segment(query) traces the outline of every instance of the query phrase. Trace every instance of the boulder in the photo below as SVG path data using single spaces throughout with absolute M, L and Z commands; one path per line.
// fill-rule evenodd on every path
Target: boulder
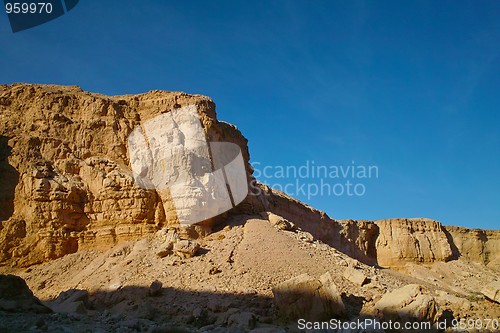
M 177 255 L 182 258 L 190 258 L 196 255 L 196 252 L 199 250 L 200 246 L 196 241 L 186 240 L 181 240 L 177 242 L 176 242 L 173 247 L 173 252 Z
M 53 311 L 42 304 L 38 298 L 34 296 L 24 280 L 20 277 L 13 275 L 0 275 L 0 311 L 13 312 L 50 313 Z
M 326 273 L 319 279 L 312 277 L 306 273 L 287 280 L 279 284 L 272 289 L 275 303 L 282 318 L 286 320 L 296 320 L 300 318 L 311 320 L 317 320 L 326 319 L 334 317 L 342 317 L 345 313 L 345 308 L 338 290 L 332 279 L 330 273 Z
M 88 299 L 89 295 L 86 290 L 70 289 L 59 294 L 58 297 L 49 303 L 49 307 L 55 312 L 60 313 L 72 313 L 85 314 L 87 313 Z
M 465 311 L 470 311 L 472 304 L 468 299 L 454 295 L 442 290 L 438 290 L 434 292 L 436 293 L 435 299 L 438 305 L 443 308 L 448 309 L 452 311 L 456 314 Z
M 481 292 L 489 299 L 497 303 L 500 303 L 500 280 L 496 280 L 496 281 L 490 283 L 483 288 Z
M 375 308 L 386 319 L 401 321 L 415 320 L 422 321 L 433 321 L 437 313 L 437 305 L 435 299 L 427 293 L 423 286 L 415 284 L 410 284 L 387 293 L 375 304 Z
M 345 278 L 354 284 L 360 286 L 362 286 L 367 283 L 368 279 L 362 270 L 351 267 L 347 267 L 344 271 L 343 276 Z

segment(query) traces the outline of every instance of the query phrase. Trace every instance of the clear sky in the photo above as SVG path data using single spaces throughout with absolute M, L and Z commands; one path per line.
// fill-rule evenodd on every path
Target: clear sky
M 378 166 L 378 178 L 299 179 L 301 184 L 341 184 L 335 189 L 337 194 L 346 181 L 363 185 L 364 195 L 305 195 L 298 187 L 289 186 L 291 194 L 335 218 L 376 219 L 395 217 L 429 217 L 450 225 L 498 229 L 500 225 L 500 1 L 144 1 L 82 0 L 72 11 L 53 21 L 23 32 L 12 33 L 5 12 L 0 13 L 0 83 L 22 82 L 79 85 L 85 90 L 107 94 L 139 93 L 159 89 L 208 95 L 216 101 L 219 119 L 235 124 L 249 140 L 251 160 L 260 172 L 264 167 L 291 166 L 299 167 L 308 163 L 326 166 Z M 259 180 L 284 185 L 294 183 L 296 179 L 267 178 L 260 174 Z

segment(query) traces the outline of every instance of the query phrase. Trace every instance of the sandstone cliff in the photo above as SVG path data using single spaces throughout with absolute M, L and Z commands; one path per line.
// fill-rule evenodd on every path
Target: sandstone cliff
M 79 87 L 63 87 L 48 85 L 0 85 L 0 168 L 1 172 L 0 207 L 0 262 L 9 260 L 18 265 L 28 265 L 59 257 L 83 248 L 108 247 L 123 240 L 138 238 L 156 231 L 163 225 L 176 225 L 175 210 L 168 198 L 160 197 L 156 191 L 139 187 L 132 176 L 127 148 L 127 138 L 135 126 L 162 113 L 188 105 L 195 105 L 207 137 L 212 141 L 223 141 L 236 143 L 241 147 L 245 163 L 249 160 L 246 140 L 234 126 L 216 120 L 215 105 L 209 98 L 197 95 L 156 91 L 138 95 L 111 97 L 84 92 Z M 194 236 L 198 233 L 204 233 L 212 220 L 187 230 Z M 249 211 L 253 210 L 251 197 L 240 207 Z
M 246 140 L 235 126 L 217 120 L 214 101 L 204 96 L 161 91 L 153 91 L 139 95 L 109 96 L 85 92 L 79 88 L 45 85 L 14 84 L 0 86 L 0 263 L 8 263 L 15 266 L 27 266 L 63 256 L 83 249 L 108 248 L 126 240 L 141 238 L 167 226 L 178 227 L 178 220 L 169 194 L 139 187 L 132 174 L 127 139 L 135 127 L 161 114 L 195 104 L 207 139 L 214 142 L 233 142 L 241 148 L 251 189 L 261 188 L 230 212 L 230 214 L 254 214 L 272 212 L 290 221 L 303 232 L 365 263 L 387 267 L 398 267 L 410 262 L 428 263 L 462 258 L 497 267 L 499 262 L 500 232 L 441 226 L 439 222 L 427 219 L 392 219 L 377 221 L 339 221 L 284 194 L 261 185 L 255 186 Z M 180 230 L 188 239 L 207 235 L 215 223 L 224 223 L 226 214 Z
M 496 269 L 500 268 L 500 230 L 485 230 L 448 226 L 443 226 L 439 221 L 423 218 L 397 218 L 373 221 L 345 220 L 333 220 L 324 213 L 306 205 L 279 191 L 269 189 L 264 186 L 267 209 L 286 218 L 303 230 L 309 232 L 312 236 L 361 261 L 368 264 L 397 268 L 413 262 L 421 263 L 444 262 L 461 258 L 470 261 L 484 264 Z

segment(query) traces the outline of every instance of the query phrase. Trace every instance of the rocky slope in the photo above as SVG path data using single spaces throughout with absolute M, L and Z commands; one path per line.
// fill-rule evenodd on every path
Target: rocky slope
M 310 318 L 335 317 L 351 320 L 363 316 L 389 318 L 399 311 L 420 320 L 436 321 L 451 312 L 461 318 L 499 316 L 495 284 L 500 276 L 500 231 L 487 231 L 445 226 L 434 220 L 419 218 L 404 218 L 373 221 L 337 220 L 282 193 L 257 183 L 252 176 L 247 141 L 235 126 L 217 120 L 214 101 L 204 96 L 158 91 L 138 95 L 108 96 L 85 92 L 79 88 L 48 85 L 13 84 L 0 86 L 0 253 L 0 272 L 22 275 L 36 295 L 57 312 L 38 326 L 36 317 L 21 328 L 60 331 L 66 319 L 79 331 L 85 331 L 97 321 L 105 332 L 130 329 L 120 323 L 126 316 L 136 318 L 130 330 L 153 329 L 165 321 L 188 327 L 211 326 L 205 330 L 214 330 L 218 327 L 246 330 L 256 327 L 274 329 L 301 313 L 311 310 Z M 135 129 L 154 117 L 195 105 L 207 142 L 233 142 L 240 147 L 251 192 L 242 203 L 228 212 L 193 225 L 181 226 L 170 192 L 140 187 L 132 171 L 127 137 Z M 83 314 L 80 327 L 60 313 Z M 15 324 L 17 314 L 5 314 Z M 420 300 L 409 305 L 407 297 Z M 389 301 L 397 295 L 400 303 Z
M 25 269 L 4 267 L 3 271 L 21 276 L 40 299 L 56 313 L 43 316 L 0 312 L 0 332 L 3 326 L 6 331 L 51 332 L 95 332 L 173 332 L 173 328 L 184 328 L 183 332 L 301 332 L 296 319 L 321 320 L 337 319 L 348 322 L 369 318 L 400 320 L 442 321 L 449 320 L 495 318 L 500 317 L 500 305 L 488 300 L 484 293 L 483 287 L 500 278 L 500 273 L 481 264 L 467 262 L 462 259 L 428 264 L 408 264 L 400 271 L 382 269 L 364 264 L 299 230 L 284 230 L 280 224 L 255 216 L 240 215 L 226 219 L 226 227 L 198 240 L 201 248 L 193 257 L 163 253 L 172 236 L 167 230 L 161 230 L 138 241 L 126 241 L 105 251 L 85 250 Z M 333 329 L 328 332 L 345 332 Z M 492 329 L 480 332 L 496 332 Z

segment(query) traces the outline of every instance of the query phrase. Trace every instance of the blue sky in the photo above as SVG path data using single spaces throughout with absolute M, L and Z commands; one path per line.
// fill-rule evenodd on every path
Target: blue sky
M 498 229 L 500 224 L 500 114 L 500 1 L 119 1 L 85 0 L 64 16 L 32 29 L 12 34 L 5 13 L 0 14 L 0 83 L 25 82 L 79 85 L 85 90 L 107 94 L 139 93 L 159 89 L 208 95 L 216 101 L 219 119 L 235 124 L 249 140 L 251 161 L 261 166 L 302 166 L 308 161 L 327 166 L 377 165 L 379 178 L 351 180 L 365 187 L 364 196 L 331 195 L 297 196 L 302 200 L 336 218 L 375 219 L 394 217 L 429 217 L 450 225 Z M 291 179 L 260 179 L 272 183 L 288 184 Z M 343 183 L 344 179 L 325 179 L 330 183 Z

